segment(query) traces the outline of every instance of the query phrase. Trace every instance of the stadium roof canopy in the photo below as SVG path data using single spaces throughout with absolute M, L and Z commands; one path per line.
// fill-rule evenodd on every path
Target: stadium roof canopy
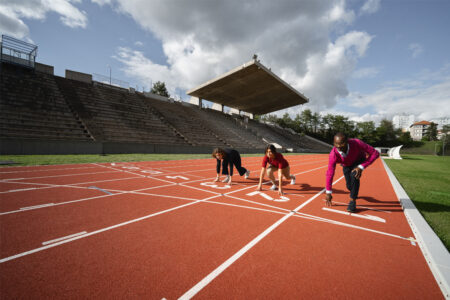
M 252 60 L 197 87 L 188 91 L 188 95 L 196 97 L 253 114 L 265 114 L 282 109 L 309 102 L 307 98 L 284 81 L 255 59 Z

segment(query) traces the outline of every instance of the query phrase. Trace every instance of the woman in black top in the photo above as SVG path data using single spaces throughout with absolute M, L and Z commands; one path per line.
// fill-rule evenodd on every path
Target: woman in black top
M 212 155 L 217 161 L 216 172 L 217 170 L 217 176 L 215 182 L 219 181 L 220 177 L 220 169 L 222 163 L 222 174 L 227 176 L 221 181 L 231 185 L 233 172 L 233 165 L 235 166 L 241 176 L 245 175 L 246 180 L 249 177 L 250 171 L 246 170 L 245 168 L 241 166 L 241 158 L 239 152 L 233 149 L 227 149 L 217 148 L 213 151 Z M 229 167 L 229 173 L 228 170 L 228 165 Z

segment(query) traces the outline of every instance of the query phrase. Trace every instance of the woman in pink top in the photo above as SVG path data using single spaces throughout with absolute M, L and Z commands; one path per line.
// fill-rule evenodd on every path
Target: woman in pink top
M 258 192 L 262 190 L 262 181 L 267 168 L 267 174 L 272 183 L 271 190 L 276 190 L 277 186 L 275 181 L 274 172 L 278 171 L 279 186 L 278 191 L 279 195 L 283 195 L 282 180 L 283 176 L 284 177 L 289 180 L 290 178 L 292 186 L 295 182 L 295 176 L 290 174 L 290 169 L 289 164 L 282 154 L 278 153 L 273 145 L 268 145 L 265 151 L 265 155 L 262 162 L 262 167 L 260 175 L 259 184 L 257 188 Z

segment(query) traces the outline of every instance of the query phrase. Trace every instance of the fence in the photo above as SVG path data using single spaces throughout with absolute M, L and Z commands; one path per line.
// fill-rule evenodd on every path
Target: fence
M 35 61 L 37 53 L 37 46 L 11 37 L 6 35 L 2 35 L 1 49 L 0 54 L 0 60 L 3 61 L 17 64 L 31 68 L 35 68 Z
M 128 89 L 129 87 L 129 82 L 123 81 L 112 77 L 94 73 L 93 76 L 93 80 L 101 83 L 109 85 L 123 88 Z

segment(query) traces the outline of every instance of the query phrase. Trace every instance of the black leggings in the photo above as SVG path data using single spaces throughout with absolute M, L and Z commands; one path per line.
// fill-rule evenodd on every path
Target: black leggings
M 234 163 L 234 165 L 239 173 L 240 176 L 242 176 L 248 171 L 243 167 L 241 165 L 241 159 L 239 155 Z M 228 170 L 228 165 L 223 165 L 222 168 L 222 174 L 225 175 L 229 175 Z M 232 176 L 233 171 L 232 173 L 233 164 L 229 164 L 230 166 L 230 172 Z
M 352 170 L 357 167 L 363 162 L 359 161 L 351 166 L 344 166 L 343 168 L 343 172 L 345 177 L 347 189 L 350 191 L 350 197 L 351 199 L 356 200 L 358 197 L 359 190 L 360 186 L 360 179 L 355 179 L 355 174 Z

